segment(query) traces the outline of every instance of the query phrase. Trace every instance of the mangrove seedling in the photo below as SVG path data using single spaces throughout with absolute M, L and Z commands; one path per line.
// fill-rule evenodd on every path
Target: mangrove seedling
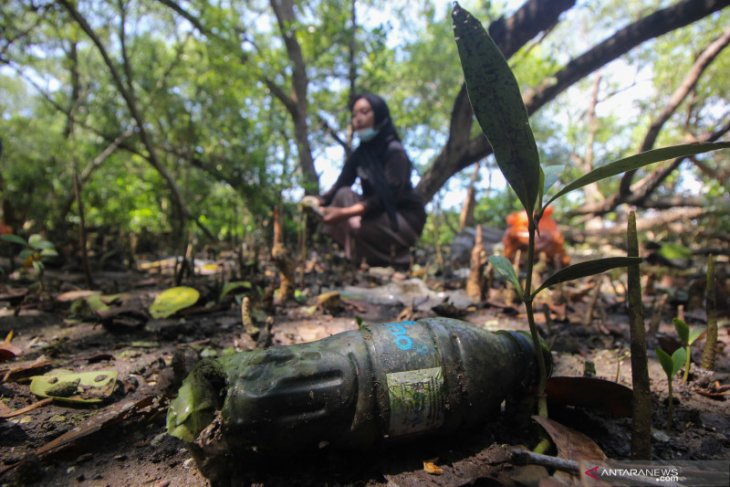
M 8 234 L 6 235 L 0 235 L 0 239 L 4 241 L 20 245 L 22 248 L 18 256 L 21 260 L 23 267 L 28 268 L 32 267 L 37 271 L 41 289 L 43 286 L 43 276 L 45 268 L 44 261 L 59 256 L 53 243 L 44 239 L 40 234 L 33 234 L 28 237 L 27 241 L 23 238 L 14 234 Z
M 686 355 L 685 364 L 685 368 L 682 381 L 683 383 L 687 383 L 691 359 L 691 345 L 704 333 L 703 329 L 696 327 L 690 328 L 686 322 L 679 318 L 674 318 L 673 321 L 675 328 L 682 344 L 685 348 Z
M 668 425 L 671 427 L 673 423 L 673 378 L 681 369 L 685 361 L 686 350 L 683 348 L 678 348 L 671 356 L 663 350 L 657 347 L 656 353 L 661 365 L 667 376 L 668 384 L 668 399 L 669 403 L 668 410 Z
M 541 166 L 535 138 L 528 121 L 529 115 L 523 101 L 517 81 L 501 51 L 482 24 L 456 2 L 452 11 L 452 24 L 468 95 L 476 118 L 492 148 L 497 165 L 511 188 L 517 196 L 528 217 L 528 244 L 526 264 L 526 281 L 522 287 L 510 261 L 501 256 L 490 256 L 489 260 L 495 269 L 512 283 L 525 305 L 530 332 L 536 350 L 541 350 L 533 308 L 533 301 L 539 292 L 555 284 L 600 273 L 616 268 L 638 264 L 643 260 L 638 257 L 616 257 L 594 260 L 565 267 L 546 279 L 537 289 L 533 289 L 532 274 L 536 259 L 535 238 L 540 220 L 552 202 L 570 192 L 596 182 L 661 161 L 730 147 L 730 142 L 696 143 L 654 149 L 605 164 L 570 182 L 548 198 L 544 197 L 553 184 L 557 183 L 565 167 L 560 165 Z M 542 354 L 537 353 L 540 379 L 537 391 L 539 416 L 547 416 L 547 403 L 544 392 L 547 381 L 546 368 Z

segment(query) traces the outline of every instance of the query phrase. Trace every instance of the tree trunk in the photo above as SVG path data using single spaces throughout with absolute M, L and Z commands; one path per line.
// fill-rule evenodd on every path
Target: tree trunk
M 274 92 L 284 103 L 292 116 L 300 166 L 302 173 L 306 194 L 319 194 L 319 186 L 309 141 L 309 132 L 307 119 L 308 111 L 308 80 L 306 72 L 306 67 L 300 45 L 296 37 L 294 6 L 292 0 L 271 0 L 271 5 L 277 19 L 278 26 L 284 41 L 288 56 L 293 68 L 292 79 L 292 94 L 285 103 L 282 99 L 283 92 L 279 90 Z
M 475 190 L 476 183 L 478 179 L 478 175 L 480 167 L 478 162 L 475 166 L 466 195 L 463 207 L 460 214 L 459 223 L 459 232 L 463 231 L 466 227 L 474 226 L 474 213 L 476 201 Z
M 161 176 L 169 188 L 173 203 L 181 219 L 190 218 L 190 214 L 174 179 L 158 158 L 152 140 L 147 131 L 145 121 L 137 106 L 136 100 L 133 93 L 128 88 L 131 83 L 131 79 L 127 80 L 129 85 L 126 85 L 103 44 L 86 20 L 78 11 L 71 0 L 57 0 L 63 6 L 89 37 L 97 48 L 110 72 L 115 85 L 123 98 L 130 113 L 135 121 L 140 138 L 148 154 L 147 160 Z

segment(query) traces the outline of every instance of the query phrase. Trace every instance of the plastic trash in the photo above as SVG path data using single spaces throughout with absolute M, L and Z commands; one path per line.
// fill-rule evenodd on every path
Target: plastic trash
M 192 443 L 197 458 L 227 457 L 243 452 L 278 452 L 296 449 L 315 449 L 324 447 L 369 448 L 388 442 L 438 433 L 447 433 L 474 426 L 496 417 L 504 399 L 528 394 L 534 389 L 538 376 L 535 353 L 530 337 L 526 333 L 511 331 L 490 332 L 460 321 L 446 318 L 430 318 L 420 320 L 365 326 L 311 343 L 242 353 L 201 361 L 186 378 L 167 415 L 168 433 Z M 549 365 L 550 353 L 543 350 Z
M 447 300 L 457 307 L 464 308 L 472 304 L 470 299 L 463 290 L 445 291 L 436 292 L 429 289 L 425 282 L 417 278 L 413 278 L 402 281 L 392 282 L 378 287 L 370 288 L 347 286 L 341 292 L 342 296 L 351 299 L 364 301 L 374 304 L 388 306 L 402 305 L 411 307 L 415 310 L 422 309 L 429 309 L 442 303 Z

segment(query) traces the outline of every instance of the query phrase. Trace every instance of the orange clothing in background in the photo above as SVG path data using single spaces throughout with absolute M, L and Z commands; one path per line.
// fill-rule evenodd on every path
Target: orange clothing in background
M 535 253 L 536 259 L 542 252 L 546 253 L 549 262 L 567 266 L 571 260 L 564 249 L 564 239 L 555 221 L 551 218 L 552 208 L 547 208 L 544 213 L 538 225 L 539 229 L 535 239 Z M 522 256 L 526 256 L 529 239 L 527 213 L 524 211 L 511 213 L 506 219 L 508 226 L 504 234 L 502 242 L 504 247 L 504 256 L 513 262 L 517 251 L 521 250 Z

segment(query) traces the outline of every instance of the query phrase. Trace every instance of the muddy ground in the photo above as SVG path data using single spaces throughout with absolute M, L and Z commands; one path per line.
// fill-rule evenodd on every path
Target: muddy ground
M 72 406 L 53 402 L 0 421 L 0 482 L 4 485 L 154 486 L 207 485 L 184 442 L 165 434 L 166 407 L 187 367 L 198 357 L 221 353 L 226 349 L 247 350 L 257 347 L 256 339 L 243 332 L 240 306 L 232 295 L 216 304 L 221 277 L 214 272 L 185 282 L 202 291 L 201 303 L 170 318 L 145 321 L 138 312 L 104 321 L 57 300 L 61 293 L 85 288 L 82 275 L 59 270 L 47 272 L 45 292 L 34 289 L 34 280 L 6 281 L 0 313 L 0 334 L 15 333 L 12 343 L 23 353 L 0 364 L 3 413 L 9 413 L 39 402 L 29 389 L 29 377 L 58 367 L 77 371 L 118 370 L 116 392 L 100 406 Z M 238 481 L 241 485 L 536 485 L 554 472 L 539 466 L 516 466 L 499 458 L 498 444 L 535 446 L 537 428 L 515 427 L 510 418 L 496 417 L 483 428 L 449 437 L 399 444 L 376 451 L 354 452 L 323 451 L 264 458 L 241 459 Z M 345 268 L 329 273 L 314 267 L 304 277 L 298 296 L 281 306 L 267 307 L 266 281 L 275 278 L 274 269 L 263 269 L 249 294 L 257 326 L 272 332 L 258 344 L 280 346 L 314 340 L 342 331 L 357 329 L 356 316 L 370 323 L 436 316 L 432 301 L 409 297 L 407 292 L 379 299 L 354 293 L 317 305 L 316 296 L 327 290 L 340 290 L 349 285 L 370 288 L 418 279 L 435 293 L 449 290 L 457 303 L 464 279 L 421 269 L 412 273 Z M 667 379 L 652 350 L 659 344 L 669 351 L 678 345 L 671 319 L 678 312 L 674 301 L 659 302 L 652 294 L 645 299 L 647 319 L 659 324 L 658 334 L 649 338 L 649 363 L 653 409 L 653 459 L 730 459 L 730 418 L 726 387 L 730 382 L 729 327 L 720 328 L 716 371 L 706 373 L 693 366 L 688 385 L 675 378 L 674 425 L 667 424 Z M 541 304 L 537 318 L 546 339 L 553 347 L 554 376 L 581 376 L 595 368 L 594 376 L 631 386 L 628 325 L 620 279 L 605 278 L 600 294 L 595 292 L 595 281 L 582 281 L 562 288 L 564 304 Z M 600 403 L 611 402 L 598 394 L 593 406 L 550 409 L 552 418 L 590 437 L 609 458 L 625 459 L 630 456 L 630 418 L 613 417 Z M 123 293 L 112 306 L 144 312 L 159 291 L 170 285 L 171 276 L 158 268 L 143 272 L 105 272 L 93 276 L 105 293 Z M 509 293 L 496 281 L 487 301 L 479 306 L 435 307 L 439 313 L 452 315 L 483 328 L 528 330 L 523 306 L 511 303 Z M 703 326 L 703 311 L 687 309 L 687 320 Z M 693 346 L 693 361 L 698 362 L 704 342 L 702 338 Z M 440 468 L 440 474 L 425 472 L 424 460 Z M 28 292 L 20 300 L 7 295 L 17 288 Z M 595 299 L 593 318 L 587 321 L 585 313 Z

